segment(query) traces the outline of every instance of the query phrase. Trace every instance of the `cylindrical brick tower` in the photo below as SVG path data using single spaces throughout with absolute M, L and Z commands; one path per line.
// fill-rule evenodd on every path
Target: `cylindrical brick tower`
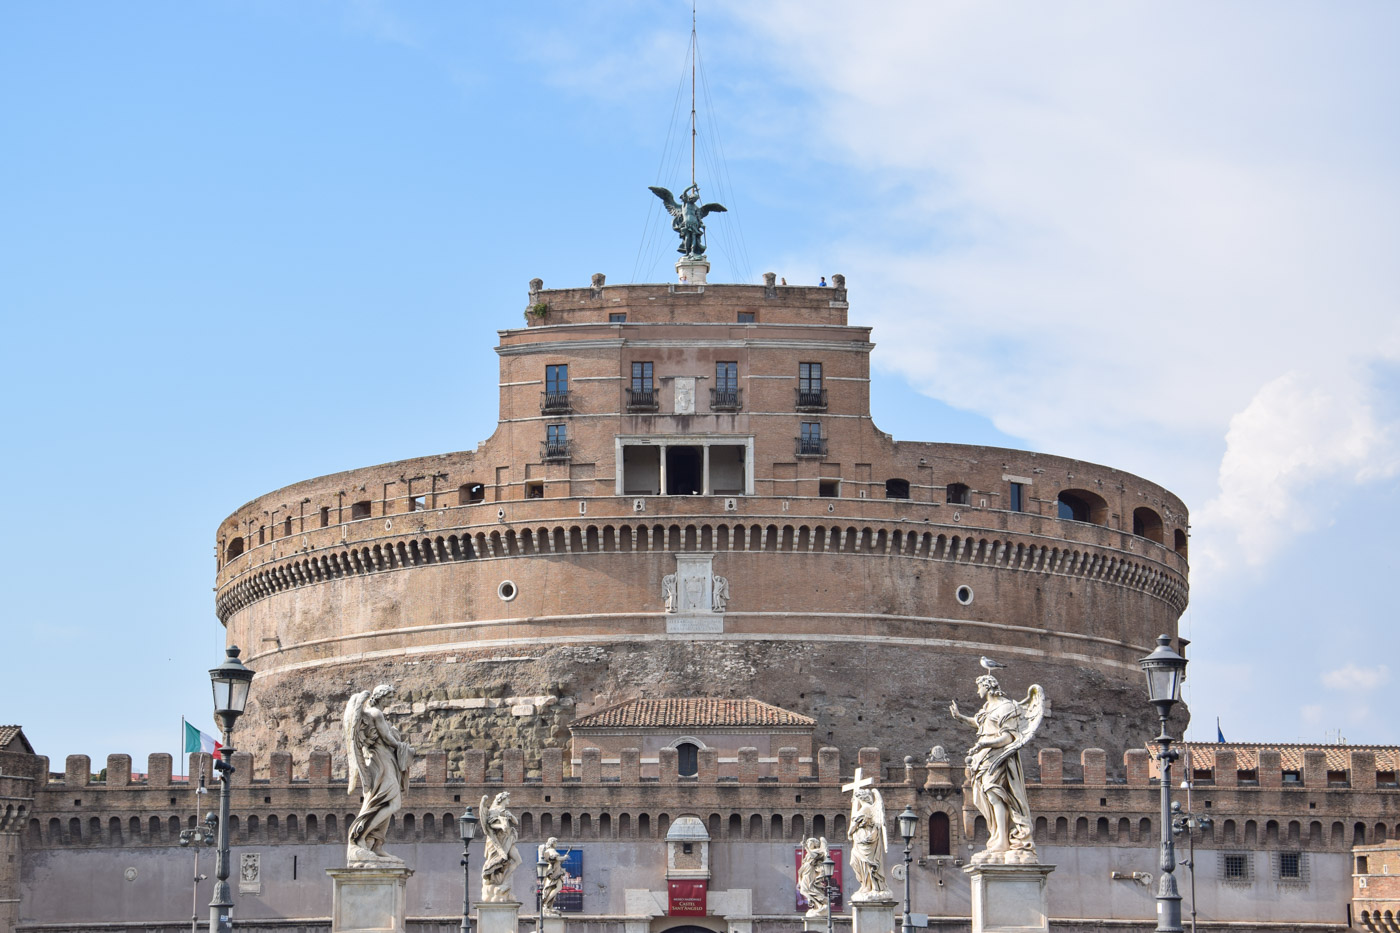
M 598 275 L 592 288 L 548 290 L 533 281 L 524 328 L 500 331 L 500 420 L 495 434 L 473 451 L 413 459 L 307 480 L 256 498 L 218 527 L 217 614 L 258 675 L 237 744 L 254 751 L 339 749 L 338 717 L 349 691 L 393 681 L 417 742 L 442 748 L 563 745 L 572 718 L 623 698 L 673 696 L 754 697 L 815 718 L 819 743 L 918 755 L 936 743 L 959 748 L 969 739 L 946 713 L 951 697 L 971 703 L 982 654 L 1008 664 L 1000 679 L 1009 695 L 1039 681 L 1051 699 L 1043 739 L 1067 748 L 1138 746 L 1154 729 L 1137 664 L 1160 633 L 1173 634 L 1187 600 L 1186 509 L 1169 491 L 1119 470 L 1053 456 L 998 448 L 895 440 L 875 427 L 869 412 L 870 329 L 848 325 L 845 287 L 604 285 Z

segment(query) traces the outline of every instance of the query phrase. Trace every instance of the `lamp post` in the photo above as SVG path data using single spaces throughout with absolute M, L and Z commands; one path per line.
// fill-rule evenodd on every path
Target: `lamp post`
M 549 866 L 544 856 L 544 847 L 540 847 L 535 868 L 537 881 L 536 892 L 537 920 L 536 933 L 541 933 L 543 926 L 543 918 L 542 901 L 543 887 Z
M 461 926 L 461 933 L 471 933 L 471 923 L 469 915 L 470 902 L 469 895 L 470 882 L 469 863 L 469 852 L 470 844 L 475 835 L 478 819 L 472 806 L 468 806 L 458 819 L 459 834 L 464 847 L 461 865 L 464 871 L 464 893 Z
M 198 884 L 207 877 L 200 874 L 199 868 L 201 848 L 213 845 L 216 840 L 217 815 L 211 811 L 206 814 L 203 824 L 182 830 L 179 835 L 179 844 L 183 847 L 194 847 L 194 859 L 191 932 L 198 933 Z M 195 789 L 196 797 L 195 814 L 198 814 L 200 796 L 207 794 L 204 777 L 201 773 L 199 786 Z
M 210 905 L 209 933 L 227 933 L 232 930 L 232 899 L 228 879 L 230 872 L 229 830 L 230 782 L 235 769 L 230 761 L 234 752 L 231 735 L 235 723 L 245 710 L 249 691 L 254 672 L 239 660 L 240 648 L 233 646 L 226 649 L 226 658 L 221 665 L 209 671 L 213 691 L 215 719 L 223 734 L 223 748 L 213 767 L 219 772 L 220 789 L 220 805 L 217 827 L 218 842 L 214 890 Z
M 917 832 L 919 818 L 909 805 L 898 816 L 900 834 L 904 842 L 903 860 L 904 864 L 904 906 L 902 928 L 902 933 L 912 933 L 914 928 L 911 912 L 911 883 L 912 841 Z
M 1187 660 L 1171 648 L 1169 636 L 1161 635 L 1155 650 L 1139 662 L 1147 678 L 1149 700 L 1157 708 L 1160 724 L 1160 733 L 1156 740 L 1160 747 L 1156 756 L 1160 767 L 1160 813 L 1161 829 L 1160 880 L 1157 895 L 1157 933 L 1181 933 L 1181 896 L 1173 873 L 1176 863 L 1172 834 L 1171 793 L 1171 763 L 1179 756 L 1170 747 L 1172 739 L 1167 732 L 1167 721 L 1173 707 L 1180 697 L 1180 686 L 1184 677 Z
M 1195 933 L 1197 916 L 1194 866 L 1194 831 L 1209 832 L 1213 826 L 1213 819 L 1206 815 L 1195 815 L 1189 812 L 1189 784 L 1185 784 L 1188 789 L 1188 811 L 1183 811 L 1179 802 L 1173 802 L 1171 806 L 1173 835 L 1186 834 L 1189 850 L 1188 859 L 1181 863 L 1188 868 L 1190 878 L 1191 906 L 1190 912 L 1192 933 Z
M 832 907 L 835 896 L 833 889 L 835 870 L 835 863 L 828 852 L 821 864 L 821 873 L 824 880 L 824 886 L 827 897 L 826 908 L 827 933 L 833 933 Z

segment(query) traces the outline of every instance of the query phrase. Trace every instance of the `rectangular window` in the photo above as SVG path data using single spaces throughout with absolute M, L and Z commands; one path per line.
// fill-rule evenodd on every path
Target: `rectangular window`
M 357 520 L 371 517 L 371 504 L 370 500 L 362 500 L 352 504 L 352 520 Z
M 804 442 L 813 441 L 819 441 L 821 437 L 821 423 L 815 423 L 805 422 L 800 424 L 801 432 L 800 437 Z
M 822 363 L 799 363 L 799 391 L 805 393 L 819 393 L 822 389 Z
M 320 527 L 328 527 L 330 520 L 330 507 L 321 507 L 320 512 Z
M 821 480 L 819 483 L 819 497 L 839 497 L 839 480 Z
M 742 324 L 749 324 L 756 323 L 756 316 L 755 312 L 747 312 L 741 311 L 737 313 L 737 323 Z
M 536 499 L 544 497 L 544 485 L 542 481 L 526 482 L 526 499 Z
M 1369 874 L 1368 860 L 1367 856 L 1356 856 L 1356 874 Z
M 568 394 L 568 364 L 546 365 L 546 394 L 555 395 Z
M 1279 880 L 1302 880 L 1302 865 L 1301 852 L 1280 852 L 1278 856 L 1279 862 Z
M 408 511 L 421 511 L 425 509 L 425 498 L 422 494 L 415 496 L 410 496 L 408 500 Z
M 625 323 L 627 320 L 627 313 L 609 313 L 609 323 Z
M 563 424 L 551 424 L 547 426 L 547 441 L 552 445 L 557 443 L 560 444 L 567 442 L 567 425 Z
M 1252 877 L 1249 853 L 1222 853 L 1221 857 L 1222 875 L 1222 880 L 1236 883 L 1252 881 Z
M 716 362 L 715 387 L 718 392 L 732 393 L 737 391 L 737 362 Z
M 287 517 L 284 521 L 283 526 L 283 537 L 293 535 L 293 520 L 291 517 Z
M 1024 510 L 1024 484 L 1015 482 L 1011 482 L 1010 489 L 1009 506 L 1010 510 L 1019 512 Z
M 634 392 L 650 392 L 654 389 L 653 380 L 653 362 L 632 362 L 631 367 L 631 387 Z

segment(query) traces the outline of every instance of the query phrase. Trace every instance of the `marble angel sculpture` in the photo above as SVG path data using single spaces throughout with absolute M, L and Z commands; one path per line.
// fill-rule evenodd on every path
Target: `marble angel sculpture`
M 507 902 L 511 900 L 511 876 L 522 861 L 516 846 L 519 833 L 519 821 L 509 808 L 509 792 L 501 791 L 493 799 L 485 794 L 480 801 L 481 824 L 484 840 L 485 857 L 481 871 L 481 900 L 488 902 Z
M 556 902 L 568 875 L 563 863 L 570 850 L 566 848 L 562 853 L 557 849 L 558 839 L 552 836 L 538 847 L 538 861 L 546 866 L 542 877 L 541 894 L 541 909 L 546 914 L 557 915 Z
M 854 790 L 847 838 L 851 842 L 850 865 L 859 883 L 859 889 L 851 898 L 851 902 L 880 901 L 891 899 L 886 873 L 885 862 L 888 839 L 883 798 L 877 788 L 866 786 Z
M 978 692 L 984 703 L 974 716 L 962 715 L 955 700 L 949 708 L 953 718 L 976 729 L 978 738 L 966 755 L 967 775 L 972 786 L 973 802 L 987 824 L 989 836 L 986 848 L 972 857 L 973 863 L 1033 863 L 1037 861 L 1020 749 L 1033 738 L 1044 716 L 1045 696 L 1041 686 L 1034 683 L 1023 701 L 1017 702 L 1004 694 L 996 677 L 988 673 L 976 678 Z
M 358 784 L 362 794 L 361 808 L 348 829 L 347 864 L 351 866 L 387 862 L 402 864 L 402 860 L 384 852 L 383 847 L 391 816 L 401 808 L 403 791 L 415 752 L 389 723 L 381 707 L 384 700 L 394 695 L 394 687 L 386 684 L 354 694 L 348 702 L 343 717 L 349 774 L 348 794 L 354 794 Z
M 828 901 L 827 880 L 822 873 L 822 864 L 829 854 L 829 847 L 825 837 L 817 838 L 813 837 L 805 840 L 803 853 L 797 876 L 797 890 L 809 905 L 805 916 L 818 917 L 824 914 Z

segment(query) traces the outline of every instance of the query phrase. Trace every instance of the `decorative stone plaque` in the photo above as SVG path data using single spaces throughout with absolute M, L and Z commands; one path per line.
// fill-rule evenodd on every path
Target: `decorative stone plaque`
M 675 414 L 682 415 L 690 415 L 695 413 L 696 378 L 692 376 L 688 377 L 677 376 L 674 380 L 674 402 Z
M 723 613 L 730 597 L 728 580 L 713 573 L 713 553 L 708 552 L 676 553 L 676 573 L 666 575 L 662 589 L 667 614 L 667 632 L 671 634 L 710 633 L 723 633 Z

